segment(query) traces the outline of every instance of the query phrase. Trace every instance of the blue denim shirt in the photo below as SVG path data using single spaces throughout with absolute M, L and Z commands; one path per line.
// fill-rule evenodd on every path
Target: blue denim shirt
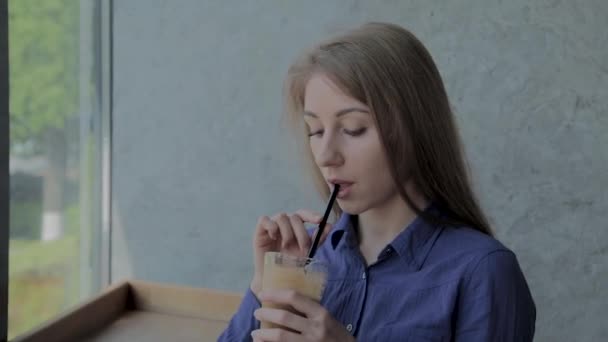
M 319 249 L 316 257 L 324 260 L 330 264 L 329 278 L 321 304 L 360 341 L 532 341 L 535 329 L 536 309 L 527 284 L 514 253 L 493 238 L 471 228 L 433 225 L 419 217 L 397 236 L 380 254 L 376 263 L 367 266 L 359 250 L 352 216 L 343 214 L 326 241 Z M 251 341 L 250 332 L 260 327 L 252 312 L 261 306 L 249 289 L 238 310 L 218 341 Z

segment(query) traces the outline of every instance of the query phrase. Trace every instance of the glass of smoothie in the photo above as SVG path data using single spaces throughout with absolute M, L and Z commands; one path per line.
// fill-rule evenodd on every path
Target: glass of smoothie
M 262 289 L 269 292 L 280 289 L 291 289 L 317 302 L 320 302 L 326 282 L 328 270 L 327 264 L 318 260 L 305 257 L 300 257 L 292 256 L 276 252 L 265 253 L 262 283 Z M 289 305 L 278 304 L 266 302 L 262 302 L 262 307 L 269 308 L 276 308 L 286 310 L 296 314 L 302 315 Z M 292 331 L 292 330 L 273 323 L 261 321 L 261 328 L 280 328 Z

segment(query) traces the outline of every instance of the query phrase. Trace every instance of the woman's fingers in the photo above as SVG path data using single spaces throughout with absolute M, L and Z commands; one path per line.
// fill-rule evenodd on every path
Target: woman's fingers
M 298 334 L 285 330 L 277 328 L 272 329 L 264 329 L 254 330 L 251 335 L 254 341 L 275 342 L 294 342 L 305 341 L 303 335 Z
M 307 318 L 300 316 L 288 311 L 280 309 L 268 308 L 261 308 L 254 311 L 254 316 L 257 320 L 261 321 L 274 323 L 291 329 L 300 332 L 304 331 L 306 329 L 308 322 Z
M 301 251 L 305 253 L 307 252 L 311 244 L 311 240 L 309 236 L 302 220 L 299 215 L 290 215 L 290 222 L 293 228 L 294 234 L 297 240 Z
M 279 227 L 276 222 L 272 220 L 267 216 L 261 216 L 258 222 L 258 226 L 273 240 L 277 240 L 279 232 Z
M 292 307 L 304 316 L 299 316 L 279 310 L 271 312 L 263 309 L 259 309 L 254 313 L 258 319 L 272 321 L 281 325 L 292 329 L 302 334 L 295 334 L 283 329 L 263 329 L 252 331 L 252 337 L 261 339 L 267 341 L 354 341 L 353 335 L 324 308 L 317 302 L 292 290 L 274 290 L 260 292 L 259 298 L 261 301 L 287 305 Z
M 288 248 L 295 241 L 295 237 L 291 223 L 289 217 L 285 213 L 281 213 L 274 217 L 273 218 L 278 225 L 281 236 L 281 248 L 284 249 Z
M 288 289 L 284 290 L 280 290 L 264 291 L 260 292 L 259 297 L 260 301 L 265 301 L 292 306 L 295 310 L 302 313 L 307 317 L 312 317 L 321 315 L 325 311 L 320 304 L 309 298 L 300 294 L 294 290 Z
M 281 250 L 290 250 L 295 253 L 295 245 L 302 252 L 306 252 L 310 247 L 317 231 L 311 237 L 306 228 L 305 223 L 319 224 L 322 219 L 321 215 L 313 211 L 302 209 L 291 215 L 283 213 L 277 214 L 272 217 L 264 216 L 260 217 L 258 221 L 258 237 L 260 245 L 265 245 L 273 240 L 281 244 L 276 246 Z M 327 223 L 323 231 L 320 241 L 322 243 L 331 231 L 332 225 Z M 268 241 L 267 237 L 271 238 Z
M 303 209 L 296 212 L 296 215 L 301 218 L 303 222 L 318 224 L 320 224 L 322 218 L 321 214 L 308 210 Z M 334 226 L 328 222 L 327 222 L 325 226 L 319 243 L 321 244 L 329 234 Z M 311 243 L 315 239 L 318 229 L 317 227 L 312 235 Z
M 321 214 L 318 213 L 310 210 L 303 209 L 296 211 L 296 213 L 295 214 L 299 216 L 302 220 L 304 222 L 317 224 L 321 222 L 322 218 Z

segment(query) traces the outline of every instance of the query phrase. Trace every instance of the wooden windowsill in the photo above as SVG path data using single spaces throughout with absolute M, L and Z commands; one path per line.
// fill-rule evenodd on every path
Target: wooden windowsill
M 101 294 L 58 318 L 27 334 L 17 338 L 13 342 L 93 341 L 97 342 L 114 341 L 215 341 L 237 309 L 242 298 L 240 294 L 207 289 L 195 288 L 138 281 L 126 281 L 109 288 Z

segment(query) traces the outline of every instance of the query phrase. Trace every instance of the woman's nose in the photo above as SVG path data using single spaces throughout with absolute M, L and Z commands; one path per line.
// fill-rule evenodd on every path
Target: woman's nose
M 332 167 L 339 166 L 343 164 L 344 160 L 343 156 L 340 150 L 339 144 L 334 137 L 329 136 L 325 136 L 318 149 L 315 154 L 316 163 L 320 167 Z

